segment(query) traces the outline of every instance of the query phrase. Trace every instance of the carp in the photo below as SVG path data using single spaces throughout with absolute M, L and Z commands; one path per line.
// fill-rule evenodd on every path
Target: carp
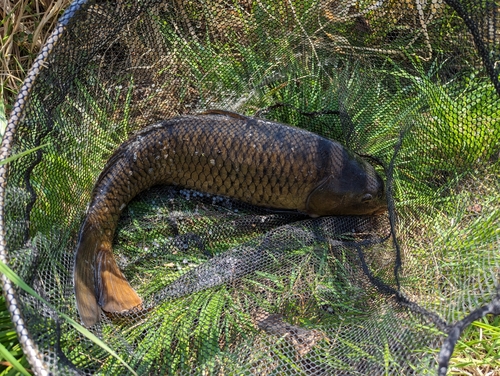
M 112 313 L 121 313 L 142 308 L 142 300 L 124 277 L 113 256 L 112 243 L 121 212 L 137 194 L 155 185 L 171 185 L 229 197 L 250 204 L 277 210 L 295 210 L 313 217 L 333 215 L 376 215 L 386 212 L 387 206 L 383 181 L 371 165 L 336 142 L 299 128 L 274 122 L 222 111 L 210 111 L 200 115 L 183 116 L 163 121 L 140 130 L 114 152 L 96 182 L 86 216 L 79 233 L 74 264 L 74 285 L 78 312 L 84 325 L 92 326 L 100 320 L 101 310 Z

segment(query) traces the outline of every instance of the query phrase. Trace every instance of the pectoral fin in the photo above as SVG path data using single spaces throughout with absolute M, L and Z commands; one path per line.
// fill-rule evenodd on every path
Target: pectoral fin
M 316 217 L 324 215 L 330 215 L 334 214 L 334 210 L 336 206 L 340 204 L 341 198 L 335 195 L 335 191 L 331 188 L 335 183 L 334 179 L 331 175 L 322 181 L 309 195 L 307 199 L 306 206 L 306 213 L 312 217 Z

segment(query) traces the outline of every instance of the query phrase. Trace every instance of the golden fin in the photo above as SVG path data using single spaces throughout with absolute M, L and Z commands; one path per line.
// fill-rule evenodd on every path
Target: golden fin
M 88 327 L 92 326 L 100 320 L 101 310 L 97 303 L 95 292 L 94 269 L 94 257 L 99 243 L 96 235 L 92 228 L 84 224 L 81 231 L 76 253 L 75 257 L 74 272 L 74 284 L 77 307 L 80 317 L 84 325 Z
M 96 290 L 98 302 L 104 311 L 112 313 L 121 313 L 132 310 L 138 310 L 142 309 L 142 300 L 135 291 L 129 284 L 120 270 L 111 251 L 110 247 L 103 248 L 101 247 L 97 254 L 96 260 Z

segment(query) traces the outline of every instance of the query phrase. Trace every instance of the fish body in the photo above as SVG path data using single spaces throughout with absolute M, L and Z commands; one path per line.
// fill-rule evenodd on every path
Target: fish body
M 340 144 L 304 130 L 287 125 L 226 112 L 216 111 L 200 115 L 174 118 L 144 128 L 119 147 L 109 159 L 94 188 L 86 218 L 81 228 L 75 257 L 74 278 L 77 307 L 83 323 L 90 327 L 99 321 L 101 309 L 107 312 L 123 312 L 141 308 L 142 301 L 121 273 L 112 253 L 112 243 L 118 221 L 122 211 L 131 199 L 141 192 L 155 185 L 172 185 L 219 195 L 224 195 L 254 205 L 275 209 L 296 210 L 314 217 L 328 215 L 372 215 L 384 212 L 387 208 L 383 181 L 370 164 L 350 152 Z

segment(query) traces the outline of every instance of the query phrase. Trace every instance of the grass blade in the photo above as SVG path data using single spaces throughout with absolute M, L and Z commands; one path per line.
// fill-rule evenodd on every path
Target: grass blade
M 22 374 L 26 376 L 31 376 L 30 374 L 18 361 L 1 342 L 0 344 L 0 355 L 7 361 L 11 364 L 13 368 Z
M 6 164 L 10 162 L 14 161 L 37 150 L 42 148 L 48 145 L 49 144 L 44 144 L 39 146 L 17 154 L 0 161 L 0 165 Z
M 5 107 L 3 102 L 1 100 L 0 103 L 0 138 L 4 136 L 3 135 L 5 131 L 7 125 L 7 121 L 5 113 Z M 0 93 L 4 92 L 2 91 L 4 90 L 0 90 Z

